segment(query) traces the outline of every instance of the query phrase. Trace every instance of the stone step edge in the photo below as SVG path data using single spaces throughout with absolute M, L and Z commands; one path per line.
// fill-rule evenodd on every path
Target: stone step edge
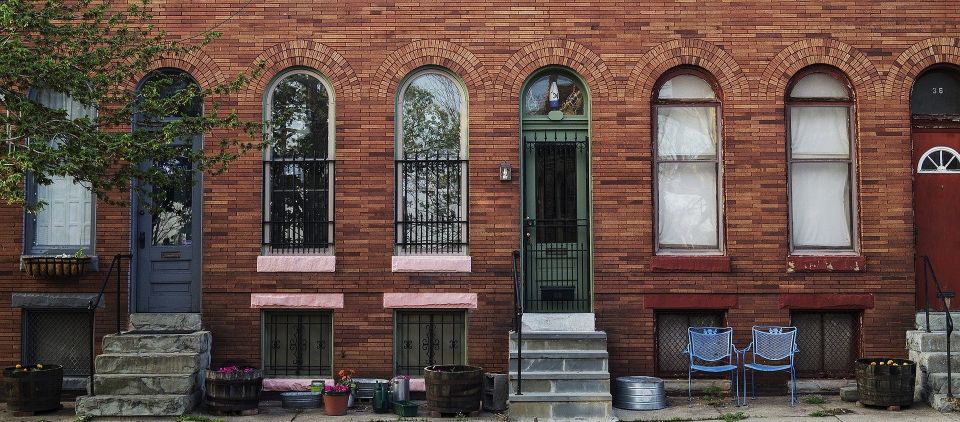
M 143 357 L 147 356 L 152 357 L 189 357 L 202 355 L 206 352 L 133 352 L 129 353 L 106 353 L 97 355 L 96 357 Z
M 604 350 L 591 350 L 587 351 L 573 350 L 531 350 L 522 352 L 522 359 L 590 359 L 595 358 L 608 359 L 608 352 Z M 510 359 L 516 359 L 518 354 L 517 351 L 510 351 Z
M 581 339 L 607 339 L 607 334 L 602 331 L 523 331 L 522 334 L 523 340 L 549 340 L 554 339 L 558 340 Z M 517 336 L 516 331 L 510 331 L 510 339 L 515 340 Z
M 104 338 L 121 338 L 126 337 L 149 336 L 175 337 L 182 336 L 201 336 L 211 332 L 212 335 L 212 331 L 205 329 L 199 329 L 201 330 L 192 331 L 187 333 L 169 332 L 138 332 L 134 330 L 123 331 L 119 334 L 115 333 L 105 334 Z
M 110 373 L 98 373 L 94 374 L 94 378 L 130 378 L 134 377 L 145 378 L 170 377 L 182 378 L 195 377 L 200 372 L 199 370 L 191 373 L 163 373 L 159 374 L 153 373 L 124 373 L 120 374 Z
M 609 393 L 586 393 L 579 392 L 575 393 L 525 393 L 518 395 L 511 393 L 508 398 L 512 402 L 612 402 L 612 395 Z
M 534 371 L 529 372 L 523 371 L 520 375 L 522 379 L 545 380 L 609 380 L 610 376 L 609 372 L 603 371 L 563 372 L 556 372 Z M 517 380 L 517 374 L 514 370 L 508 373 L 511 380 Z

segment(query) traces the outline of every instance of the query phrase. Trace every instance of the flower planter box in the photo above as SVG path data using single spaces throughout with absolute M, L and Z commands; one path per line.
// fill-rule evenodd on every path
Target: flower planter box
M 64 278 L 74 278 L 81 277 L 87 273 L 91 259 L 90 257 L 26 257 L 22 258 L 23 265 L 26 272 L 30 275 L 36 278 L 45 278 L 49 279 Z
M 856 360 L 856 377 L 860 403 L 865 405 L 886 407 L 895 406 L 909 406 L 913 404 L 917 364 L 913 361 L 902 359 L 874 359 L 866 358 Z M 891 360 L 895 365 L 888 364 Z M 884 362 L 883 366 L 878 364 Z
M 424 376 L 426 385 L 427 405 L 428 409 L 443 414 L 468 414 L 480 409 L 483 381 L 483 369 L 478 367 L 455 365 L 436 365 L 425 368 Z
M 21 412 L 25 413 L 51 411 L 61 408 L 60 398 L 63 379 L 63 368 L 59 365 L 50 365 L 41 369 L 31 368 L 27 371 L 17 370 L 13 367 L 4 368 L 2 382 L 2 395 L 7 404 L 7 409 L 12 412 Z
M 230 372 L 221 372 L 207 369 L 205 373 L 205 398 L 209 409 L 215 412 L 248 412 L 258 408 L 262 388 L 263 372 L 255 369 L 249 372 L 238 371 Z
M 418 404 L 414 402 L 403 400 L 405 401 L 396 401 L 393 403 L 394 407 L 394 413 L 401 417 L 416 417 L 418 413 Z

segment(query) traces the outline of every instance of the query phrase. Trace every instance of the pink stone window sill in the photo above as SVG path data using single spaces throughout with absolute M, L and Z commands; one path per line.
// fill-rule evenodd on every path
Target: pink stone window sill
M 253 293 L 251 296 L 251 308 L 264 308 L 269 309 L 276 308 L 280 309 L 289 308 L 328 309 L 342 309 L 344 306 L 344 294 L 310 294 L 288 293 Z
M 477 309 L 477 293 L 384 293 L 383 300 L 383 304 L 384 308 L 442 309 L 446 308 L 455 309 Z
M 472 271 L 472 260 L 470 256 L 409 256 L 401 255 L 392 257 L 392 272 L 457 272 L 468 273 Z
M 336 264 L 336 256 L 257 256 L 257 272 L 335 272 Z

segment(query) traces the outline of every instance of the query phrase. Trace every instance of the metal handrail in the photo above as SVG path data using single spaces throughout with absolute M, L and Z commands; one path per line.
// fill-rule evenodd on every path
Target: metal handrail
M 94 381 L 95 371 L 95 312 L 101 301 L 107 285 L 110 281 L 113 274 L 116 273 L 116 323 L 117 335 L 121 334 L 121 320 L 122 316 L 121 297 L 122 274 L 121 267 L 123 259 L 132 259 L 132 255 L 128 254 L 117 254 L 113 258 L 97 296 L 88 303 L 88 310 L 90 321 L 90 345 L 89 352 L 90 366 L 89 395 L 94 397 L 95 393 Z
M 930 277 L 932 277 L 938 297 L 942 304 L 945 312 L 946 332 L 946 344 L 947 386 L 947 397 L 952 398 L 952 360 L 951 339 L 954 326 L 952 316 L 946 300 L 948 297 L 953 298 L 954 292 L 944 292 L 941 287 L 931 262 L 928 256 L 925 255 L 920 257 L 922 259 L 924 267 L 924 306 L 926 322 L 926 331 L 931 333 L 930 324 L 929 283 Z
M 519 270 L 520 268 L 520 251 L 515 249 L 512 253 L 513 276 L 514 286 L 514 328 L 517 335 L 517 378 L 516 395 L 522 395 L 521 389 L 522 379 L 522 324 L 523 306 L 522 281 Z

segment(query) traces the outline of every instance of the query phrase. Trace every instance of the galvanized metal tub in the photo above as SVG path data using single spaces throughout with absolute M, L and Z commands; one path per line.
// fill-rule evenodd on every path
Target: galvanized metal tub
M 353 380 L 357 386 L 354 392 L 357 399 L 372 399 L 374 394 L 375 388 L 377 383 L 381 383 L 387 385 L 391 382 L 385 379 L 363 378 L 354 378 Z
M 665 390 L 663 380 L 655 377 L 637 376 L 616 377 L 613 387 L 613 407 L 629 410 L 656 410 L 664 408 L 667 406 Z
M 285 409 L 297 409 L 316 408 L 320 407 L 321 398 L 321 394 L 316 392 L 283 392 L 281 395 L 282 407 Z

